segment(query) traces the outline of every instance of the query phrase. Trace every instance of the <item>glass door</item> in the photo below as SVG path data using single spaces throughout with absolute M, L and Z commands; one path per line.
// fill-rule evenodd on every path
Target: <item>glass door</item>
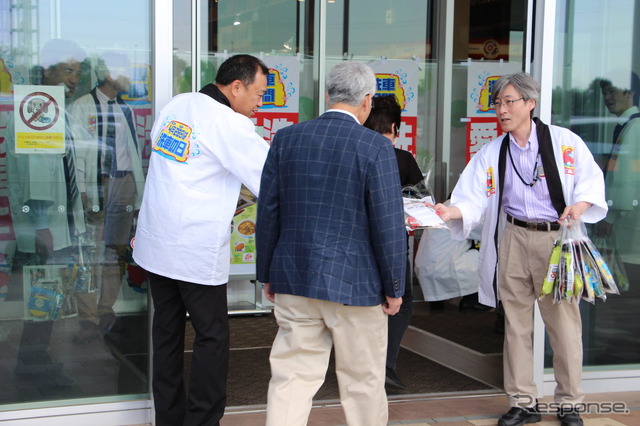
M 41 407 L 137 400 L 148 409 L 149 390 L 149 342 L 146 275 L 131 259 L 131 245 L 148 159 L 149 133 L 153 121 L 151 81 L 151 1 L 133 2 L 122 8 L 111 2 L 87 1 L 79 2 L 53 1 L 0 1 L 0 175 L 0 331 L 0 410 L 25 410 Z M 100 156 L 105 147 L 107 100 L 115 100 L 113 116 L 122 133 L 115 136 L 119 167 L 107 168 Z M 115 181 L 127 184 L 117 190 Z
M 502 134 L 491 106 L 490 89 L 493 81 L 503 74 L 522 71 L 524 67 L 527 13 L 527 2 L 506 0 L 486 1 L 459 0 L 455 2 L 438 2 L 434 17 L 437 27 L 433 41 L 434 85 L 437 101 L 426 114 L 433 117 L 435 157 L 434 168 L 434 193 L 440 203 L 448 198 L 465 166 L 482 145 Z M 503 319 L 494 310 L 477 303 L 477 266 L 480 229 L 475 229 L 468 241 L 453 241 L 447 231 L 425 230 L 422 235 L 415 262 L 417 275 L 425 298 L 429 302 L 427 314 L 414 313 L 413 322 L 416 327 L 408 331 L 409 344 L 429 357 L 484 384 L 486 390 L 502 388 L 502 367 Z
M 640 92 L 640 56 L 638 52 L 640 12 L 637 1 L 618 2 L 615 6 L 597 1 L 560 1 L 557 5 L 555 44 L 556 55 L 554 59 L 552 121 L 575 132 L 586 142 L 605 174 L 605 193 L 609 208 L 607 218 L 590 228 L 590 237 L 605 255 L 620 289 L 620 295 L 609 294 L 605 302 L 598 298 L 594 304 L 582 302 L 580 306 L 583 321 L 584 363 L 586 371 L 603 370 L 637 369 L 640 364 L 637 337 L 640 333 L 636 310 L 640 301 L 640 174 L 640 121 L 637 117 Z M 544 366 L 551 367 L 549 353 Z

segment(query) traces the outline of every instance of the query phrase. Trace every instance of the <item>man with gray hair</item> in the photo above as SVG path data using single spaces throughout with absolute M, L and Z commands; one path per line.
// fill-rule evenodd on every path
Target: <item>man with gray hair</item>
M 550 256 L 562 221 L 569 219 L 593 223 L 603 219 L 607 211 L 602 173 L 582 139 L 567 129 L 545 124 L 532 115 L 540 94 L 539 85 L 528 73 L 517 73 L 501 77 L 494 85 L 492 91 L 492 105 L 502 128 L 507 134 L 491 141 L 474 156 L 463 172 L 453 191 L 450 207 L 437 203 L 436 210 L 448 224 L 454 239 L 465 239 L 476 225 L 483 223 L 478 274 L 480 303 L 495 307 L 499 298 L 505 312 L 504 367 L 504 386 L 511 408 L 498 422 L 498 426 L 515 426 L 541 421 L 541 414 L 536 399 L 538 392 L 533 375 L 533 348 L 534 308 L 537 300 L 553 352 L 554 373 L 557 383 L 554 398 L 559 407 L 557 415 L 563 426 L 583 425 L 578 410 L 585 396 L 580 388 L 582 360 L 581 319 L 577 303 L 555 303 L 550 295 L 538 301 Z
M 268 389 L 267 425 L 306 425 L 313 397 L 324 381 L 332 346 L 335 350 L 336 370 L 341 400 L 348 424 L 352 426 L 380 426 L 388 424 L 387 400 L 384 388 L 387 339 L 387 316 L 398 313 L 404 292 L 406 255 L 406 240 L 398 169 L 393 147 L 383 135 L 362 126 L 370 112 L 376 89 L 375 74 L 363 63 L 345 61 L 333 68 L 327 78 L 327 95 L 329 110 L 316 119 L 285 128 L 276 133 L 262 173 L 256 234 L 257 248 L 257 279 L 264 283 L 265 296 L 276 305 L 274 311 L 279 327 L 270 356 L 272 377 Z

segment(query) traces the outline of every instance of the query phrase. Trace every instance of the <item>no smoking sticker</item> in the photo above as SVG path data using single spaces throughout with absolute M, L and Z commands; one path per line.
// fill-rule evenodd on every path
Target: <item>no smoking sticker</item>
M 20 107 L 20 118 L 26 126 L 34 130 L 39 131 L 47 130 L 55 125 L 59 118 L 60 109 L 58 104 L 52 96 L 44 92 L 34 92 L 27 95 L 22 101 Z
M 14 102 L 15 148 L 16 153 L 26 153 L 31 154 L 44 153 L 48 154 L 65 152 L 65 130 L 64 107 L 65 98 L 63 88 L 59 86 L 44 86 L 16 85 L 15 90 Z

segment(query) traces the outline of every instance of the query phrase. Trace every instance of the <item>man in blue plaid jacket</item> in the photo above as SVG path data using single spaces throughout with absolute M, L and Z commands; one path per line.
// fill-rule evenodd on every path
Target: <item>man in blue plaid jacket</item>
M 369 67 L 361 63 L 346 61 L 333 68 L 327 78 L 327 96 L 330 109 L 316 119 L 282 129 L 275 136 L 262 173 L 257 225 L 257 279 L 265 284 L 265 295 L 276 305 L 274 310 L 279 328 L 270 356 L 272 374 L 268 394 L 267 425 L 306 425 L 313 397 L 324 381 L 332 345 L 335 349 L 336 369 L 342 405 L 349 425 L 386 425 L 388 417 L 387 401 L 384 387 L 387 338 L 387 316 L 398 312 L 404 292 L 406 256 L 406 240 L 398 169 L 393 147 L 383 135 L 362 126 L 370 112 L 376 89 L 375 75 Z

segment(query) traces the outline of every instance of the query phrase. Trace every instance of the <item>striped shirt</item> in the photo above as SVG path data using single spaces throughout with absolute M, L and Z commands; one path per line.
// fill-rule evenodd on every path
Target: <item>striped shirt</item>
M 511 134 L 509 134 L 511 158 L 507 152 L 504 188 L 503 193 L 503 208 L 506 213 L 517 219 L 533 222 L 541 222 L 545 221 L 554 222 L 558 220 L 558 215 L 552 204 L 543 168 L 542 160 L 539 154 L 539 144 L 535 124 L 532 120 L 529 139 L 525 147 L 519 146 Z M 540 177 L 533 185 L 529 186 L 536 175 L 534 168 L 538 168 Z M 521 180 L 517 173 L 521 176 Z

